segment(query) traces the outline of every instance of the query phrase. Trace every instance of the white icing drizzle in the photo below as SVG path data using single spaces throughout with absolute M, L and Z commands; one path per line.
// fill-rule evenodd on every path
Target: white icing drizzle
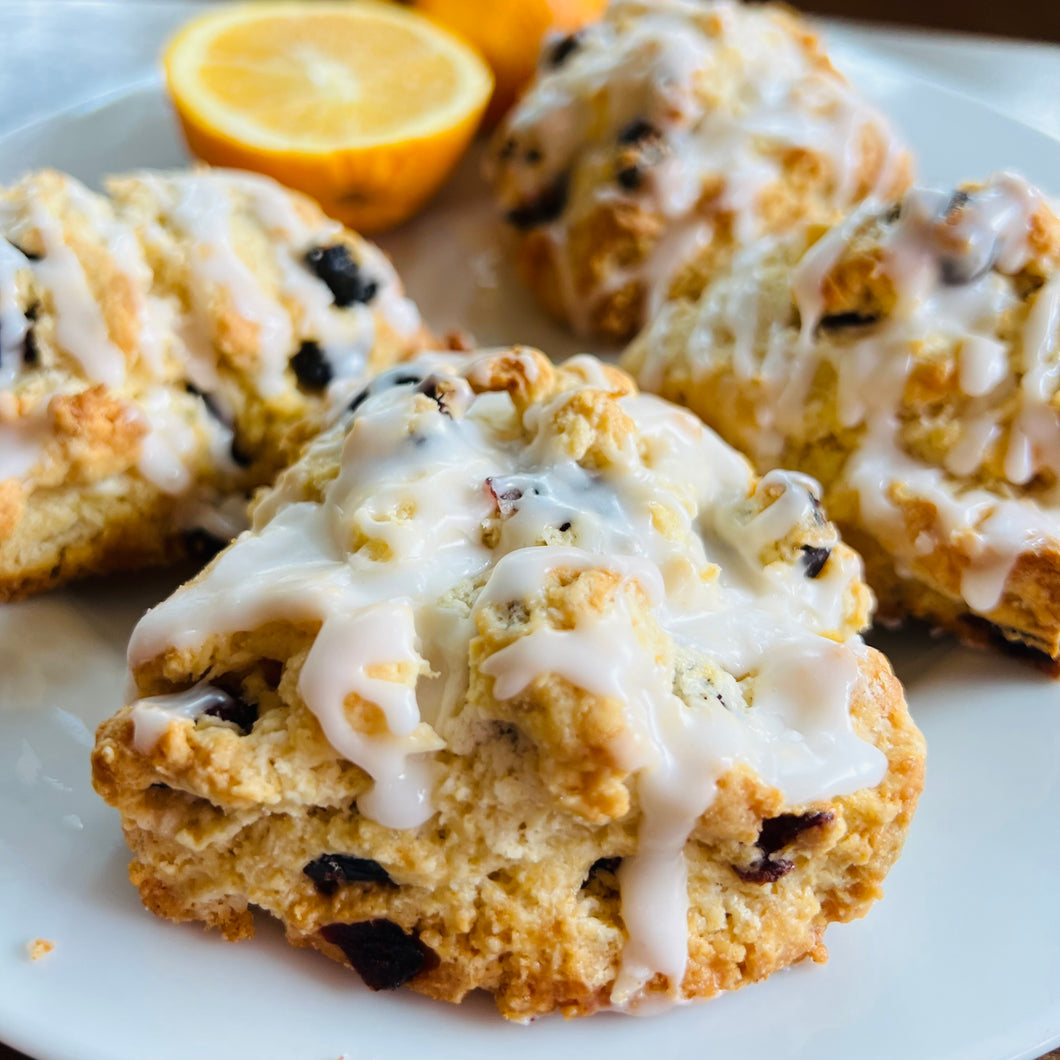
M 43 456 L 44 446 L 47 436 L 47 426 L 44 421 L 35 418 L 0 423 L 0 481 L 11 479 L 25 479 Z
M 193 295 L 200 306 L 208 307 L 214 288 L 226 289 L 238 314 L 259 327 L 260 364 L 256 384 L 263 397 L 271 397 L 282 391 L 287 363 L 303 338 L 317 342 L 324 349 L 336 384 L 363 376 L 377 338 L 376 312 L 401 339 L 412 340 L 421 326 L 416 306 L 404 296 L 394 269 L 379 249 L 361 242 L 354 255 L 378 288 L 371 302 L 337 308 L 328 286 L 308 269 L 304 261 L 307 250 L 339 242 L 342 226 L 323 215 L 312 224 L 303 218 L 287 190 L 268 178 L 235 171 L 215 170 L 194 173 L 138 174 L 138 178 L 151 186 L 161 207 L 163 218 L 194 241 L 189 252 L 193 279 Z M 272 257 L 279 279 L 279 298 L 270 295 L 233 243 L 233 225 L 238 198 L 245 197 L 248 211 L 272 236 Z
M 577 330 L 586 329 L 594 303 L 633 280 L 646 286 L 650 316 L 661 306 L 675 273 L 713 240 L 716 218 L 728 217 L 737 246 L 750 244 L 771 229 L 762 196 L 783 178 L 783 157 L 792 149 L 805 149 L 825 159 L 832 169 L 832 185 L 824 190 L 833 210 L 843 210 L 864 193 L 885 192 L 895 179 L 904 150 L 884 117 L 827 64 L 816 60 L 777 11 L 720 0 L 613 0 L 603 20 L 580 35 L 577 47 L 557 69 L 544 68 L 509 117 L 500 141 L 518 145 L 491 162 L 505 210 L 536 201 L 569 173 L 570 200 L 561 218 L 538 229 L 554 244 L 553 259 L 566 312 Z M 629 200 L 664 220 L 661 237 L 645 263 L 610 270 L 590 293 L 575 289 L 566 241 L 571 227 L 601 205 Z M 648 122 L 652 130 L 636 187 L 625 191 L 614 177 L 620 135 L 635 121 Z M 872 188 L 858 188 L 866 163 L 862 137 L 869 133 L 883 150 Z M 702 196 L 708 187 L 713 195 L 705 207 Z
M 75 359 L 90 380 L 112 387 L 120 386 L 125 380 L 125 357 L 110 339 L 102 312 L 91 291 L 83 266 L 74 252 L 65 242 L 61 225 L 52 217 L 34 189 L 28 187 L 24 214 L 17 218 L 12 204 L 8 204 L 0 215 L 0 226 L 17 241 L 18 233 L 32 227 L 38 232 L 43 256 L 34 262 L 24 259 L 17 263 L 31 270 L 38 285 L 50 294 L 55 311 L 55 338 L 62 349 Z M 14 295 L 12 270 L 16 263 L 5 248 L 0 257 L 0 300 L 6 307 L 0 327 L 6 322 L 20 338 L 25 336 L 25 322 L 19 327 L 13 319 L 17 306 L 9 304 Z M 21 369 L 20 352 L 12 374 L 4 377 L 6 385 L 11 386 Z M 86 189 L 81 188 L 83 196 L 90 196 Z M 3 338 L 5 348 L 9 339 Z
M 167 309 L 153 293 L 153 275 L 146 261 L 135 231 L 116 216 L 110 203 L 71 178 L 65 178 L 64 190 L 70 202 L 106 246 L 114 266 L 125 273 L 135 294 L 133 302 L 139 328 L 138 352 L 148 372 L 158 379 L 165 372 L 165 328 Z
M 203 315 L 208 316 L 210 304 L 219 289 L 227 293 L 236 314 L 257 327 L 258 371 L 254 380 L 262 397 L 272 397 L 283 391 L 284 373 L 293 350 L 291 322 L 285 310 L 265 290 L 233 242 L 233 219 L 234 203 L 225 181 L 210 174 L 166 174 L 140 173 L 137 178 L 153 189 L 163 219 L 191 240 L 187 250 L 192 280 L 192 297 Z
M 1060 375 L 1060 276 L 1052 275 L 1035 294 L 1015 343 L 998 330 L 1021 304 L 1012 276 L 1028 263 L 1031 220 L 1042 203 L 1041 194 L 1016 175 L 1002 172 L 966 197 L 921 188 L 905 196 L 898 221 L 882 225 L 880 269 L 893 286 L 896 306 L 885 320 L 832 336 L 818 330 L 824 308 L 823 284 L 875 207 L 866 204 L 812 246 L 790 272 L 787 288 L 759 302 L 751 344 L 726 338 L 748 328 L 745 305 L 728 292 L 761 282 L 771 249 L 740 263 L 702 295 L 695 323 L 679 352 L 697 373 L 716 361 L 715 348 L 731 348 L 732 374 L 739 381 L 754 381 L 757 404 L 767 411 L 744 440 L 760 462 L 775 460 L 786 439 L 799 436 L 809 389 L 822 361 L 835 368 L 839 424 L 862 431 L 859 444 L 841 472 L 841 484 L 854 488 L 860 503 L 860 521 L 895 555 L 900 572 L 910 577 L 920 559 L 948 541 L 966 552 L 960 592 L 972 611 L 988 612 L 998 605 L 1018 554 L 1060 534 L 1057 493 L 1007 497 L 969 482 L 997 443 L 1004 441 L 1003 471 L 1012 486 L 1025 486 L 1041 472 L 1060 477 L 1060 421 L 1050 402 Z M 912 349 L 941 340 L 956 346 L 956 380 L 965 399 L 960 435 L 945 454 L 942 467 L 928 465 L 908 454 L 901 437 L 900 407 L 913 364 Z M 673 312 L 660 318 L 636 343 L 637 355 L 645 358 L 641 382 L 658 385 L 677 346 L 668 333 L 678 318 Z M 910 544 L 895 491 L 930 502 L 936 510 L 935 525 Z M 1017 394 L 1020 408 L 1006 436 L 1002 414 Z M 789 291 L 802 321 L 797 333 L 789 324 Z
M 854 734 L 849 712 L 861 642 L 829 639 L 843 634 L 845 599 L 859 567 L 831 560 L 817 579 L 807 579 L 799 562 L 761 557 L 812 519 L 811 480 L 777 472 L 757 487 L 772 503 L 753 514 L 747 463 L 689 414 L 649 396 L 625 396 L 618 404 L 637 426 L 607 466 L 590 470 L 571 460 L 556 426 L 570 390 L 519 414 L 507 393 L 474 394 L 467 383 L 483 361 L 435 355 L 404 365 L 376 381 L 351 420 L 313 443 L 312 458 L 340 464 L 321 503 L 305 500 L 299 463 L 256 508 L 253 530 L 239 538 L 203 575 L 143 617 L 131 638 L 129 660 L 134 669 L 169 649 L 193 650 L 214 635 L 255 629 L 275 619 L 318 627 L 298 682 L 299 694 L 337 752 L 367 771 L 374 785 L 359 801 L 360 812 L 392 827 L 413 828 L 431 816 L 432 752 L 444 746 L 447 721 L 466 687 L 468 642 L 476 628 L 457 599 L 471 599 L 474 612 L 513 600 L 534 601 L 551 570 L 612 571 L 619 576 L 613 606 L 565 631 L 536 627 L 486 658 L 480 666 L 499 700 L 519 694 L 539 677 L 556 674 L 581 689 L 622 701 L 628 724 L 612 750 L 635 779 L 642 813 L 637 852 L 621 869 L 622 911 L 629 939 L 612 1000 L 617 1007 L 635 1007 L 648 980 L 661 971 L 677 1001 L 688 955 L 684 846 L 726 770 L 745 761 L 795 805 L 879 783 L 887 766 L 880 752 Z M 726 700 L 685 703 L 674 694 L 673 658 L 657 656 L 648 638 L 659 627 L 707 673 L 716 671 Z M 588 388 L 614 391 L 602 365 L 589 357 L 570 361 Z M 402 379 L 434 372 L 447 411 Z M 350 706 L 374 703 L 377 724 L 352 723 Z M 497 517 L 501 528 L 487 546 L 482 524 Z M 566 544 L 544 544 L 559 531 Z
M 141 474 L 160 489 L 169 494 L 181 494 L 191 489 L 195 483 L 195 466 L 206 454 L 212 467 L 231 468 L 232 429 L 208 413 L 201 401 L 190 402 L 187 395 L 164 386 L 150 387 L 137 399 L 136 414 L 149 428 L 141 443 L 137 466 Z
M 133 703 L 131 715 L 134 728 L 134 748 L 143 755 L 151 751 L 175 719 L 188 719 L 194 721 L 212 707 L 226 704 L 231 699 L 226 692 L 205 682 L 200 682 L 186 691 L 140 699 Z
M 4 238 L 0 238 L 0 388 L 10 388 L 21 371 L 23 360 L 23 344 L 28 327 L 18 296 L 18 272 L 29 267 L 29 261 Z

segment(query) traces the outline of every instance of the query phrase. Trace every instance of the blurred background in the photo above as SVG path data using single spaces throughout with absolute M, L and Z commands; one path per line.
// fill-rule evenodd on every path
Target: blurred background
M 1018 37 L 1034 40 L 1060 41 L 1060 2 L 1055 0 L 923 0 L 798 0 L 792 5 L 804 11 L 833 16 L 877 20 L 895 25 L 908 25 Z

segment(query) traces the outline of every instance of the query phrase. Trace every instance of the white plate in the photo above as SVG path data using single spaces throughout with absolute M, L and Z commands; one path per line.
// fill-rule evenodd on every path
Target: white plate
M 505 1024 L 483 997 L 454 1008 L 406 992 L 371 995 L 353 974 L 312 953 L 288 949 L 275 926 L 262 923 L 254 941 L 232 946 L 191 926 L 173 926 L 145 913 L 128 881 L 117 816 L 92 794 L 88 777 L 89 732 L 122 701 L 124 644 L 137 615 L 177 584 L 174 573 L 96 583 L 0 610 L 0 1038 L 45 1060 L 333 1060 L 557 1057 L 601 1060 L 698 1054 L 748 1060 L 1025 1060 L 1060 1042 L 1060 688 L 1011 660 L 976 654 L 913 633 L 887 639 L 930 747 L 928 786 L 904 856 L 888 880 L 886 899 L 862 922 L 828 930 L 832 959 L 825 967 L 801 966 L 735 994 L 643 1021 L 608 1015 L 567 1023 L 557 1016 L 526 1027 Z M 472 160 L 425 216 L 384 241 L 434 327 L 471 327 L 486 344 L 515 340 L 540 344 L 559 357 L 577 345 L 538 314 L 503 265 Z M 1060 143 L 969 101 L 925 84 L 868 76 L 872 56 L 864 56 L 868 85 L 918 150 L 925 177 L 946 182 L 1011 165 L 1055 191 L 1060 175 Z M 141 85 L 93 109 L 60 115 L 0 141 L 0 181 L 41 164 L 57 165 L 89 180 L 126 167 L 178 165 L 184 161 L 157 86 Z M 55 952 L 32 964 L 24 945 L 36 936 L 55 940 Z

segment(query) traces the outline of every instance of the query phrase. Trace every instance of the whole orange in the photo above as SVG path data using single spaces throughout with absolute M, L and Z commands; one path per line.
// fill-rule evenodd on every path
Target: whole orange
M 570 33 L 599 18 L 606 6 L 607 0 L 415 0 L 415 7 L 464 37 L 479 50 L 493 69 L 496 85 L 485 119 L 487 125 L 495 123 L 511 105 L 534 72 L 544 39 L 551 33 Z

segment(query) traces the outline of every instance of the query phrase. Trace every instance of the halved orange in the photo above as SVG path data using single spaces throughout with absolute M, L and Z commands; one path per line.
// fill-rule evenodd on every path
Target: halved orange
M 357 229 L 370 232 L 397 224 L 422 206 L 455 165 L 477 128 L 494 84 L 489 67 L 469 45 L 434 22 L 401 7 L 372 0 L 317 0 L 313 3 L 266 1 L 222 8 L 192 20 L 170 41 L 164 56 L 167 84 L 191 151 L 210 164 L 260 171 L 317 199 L 328 213 Z

